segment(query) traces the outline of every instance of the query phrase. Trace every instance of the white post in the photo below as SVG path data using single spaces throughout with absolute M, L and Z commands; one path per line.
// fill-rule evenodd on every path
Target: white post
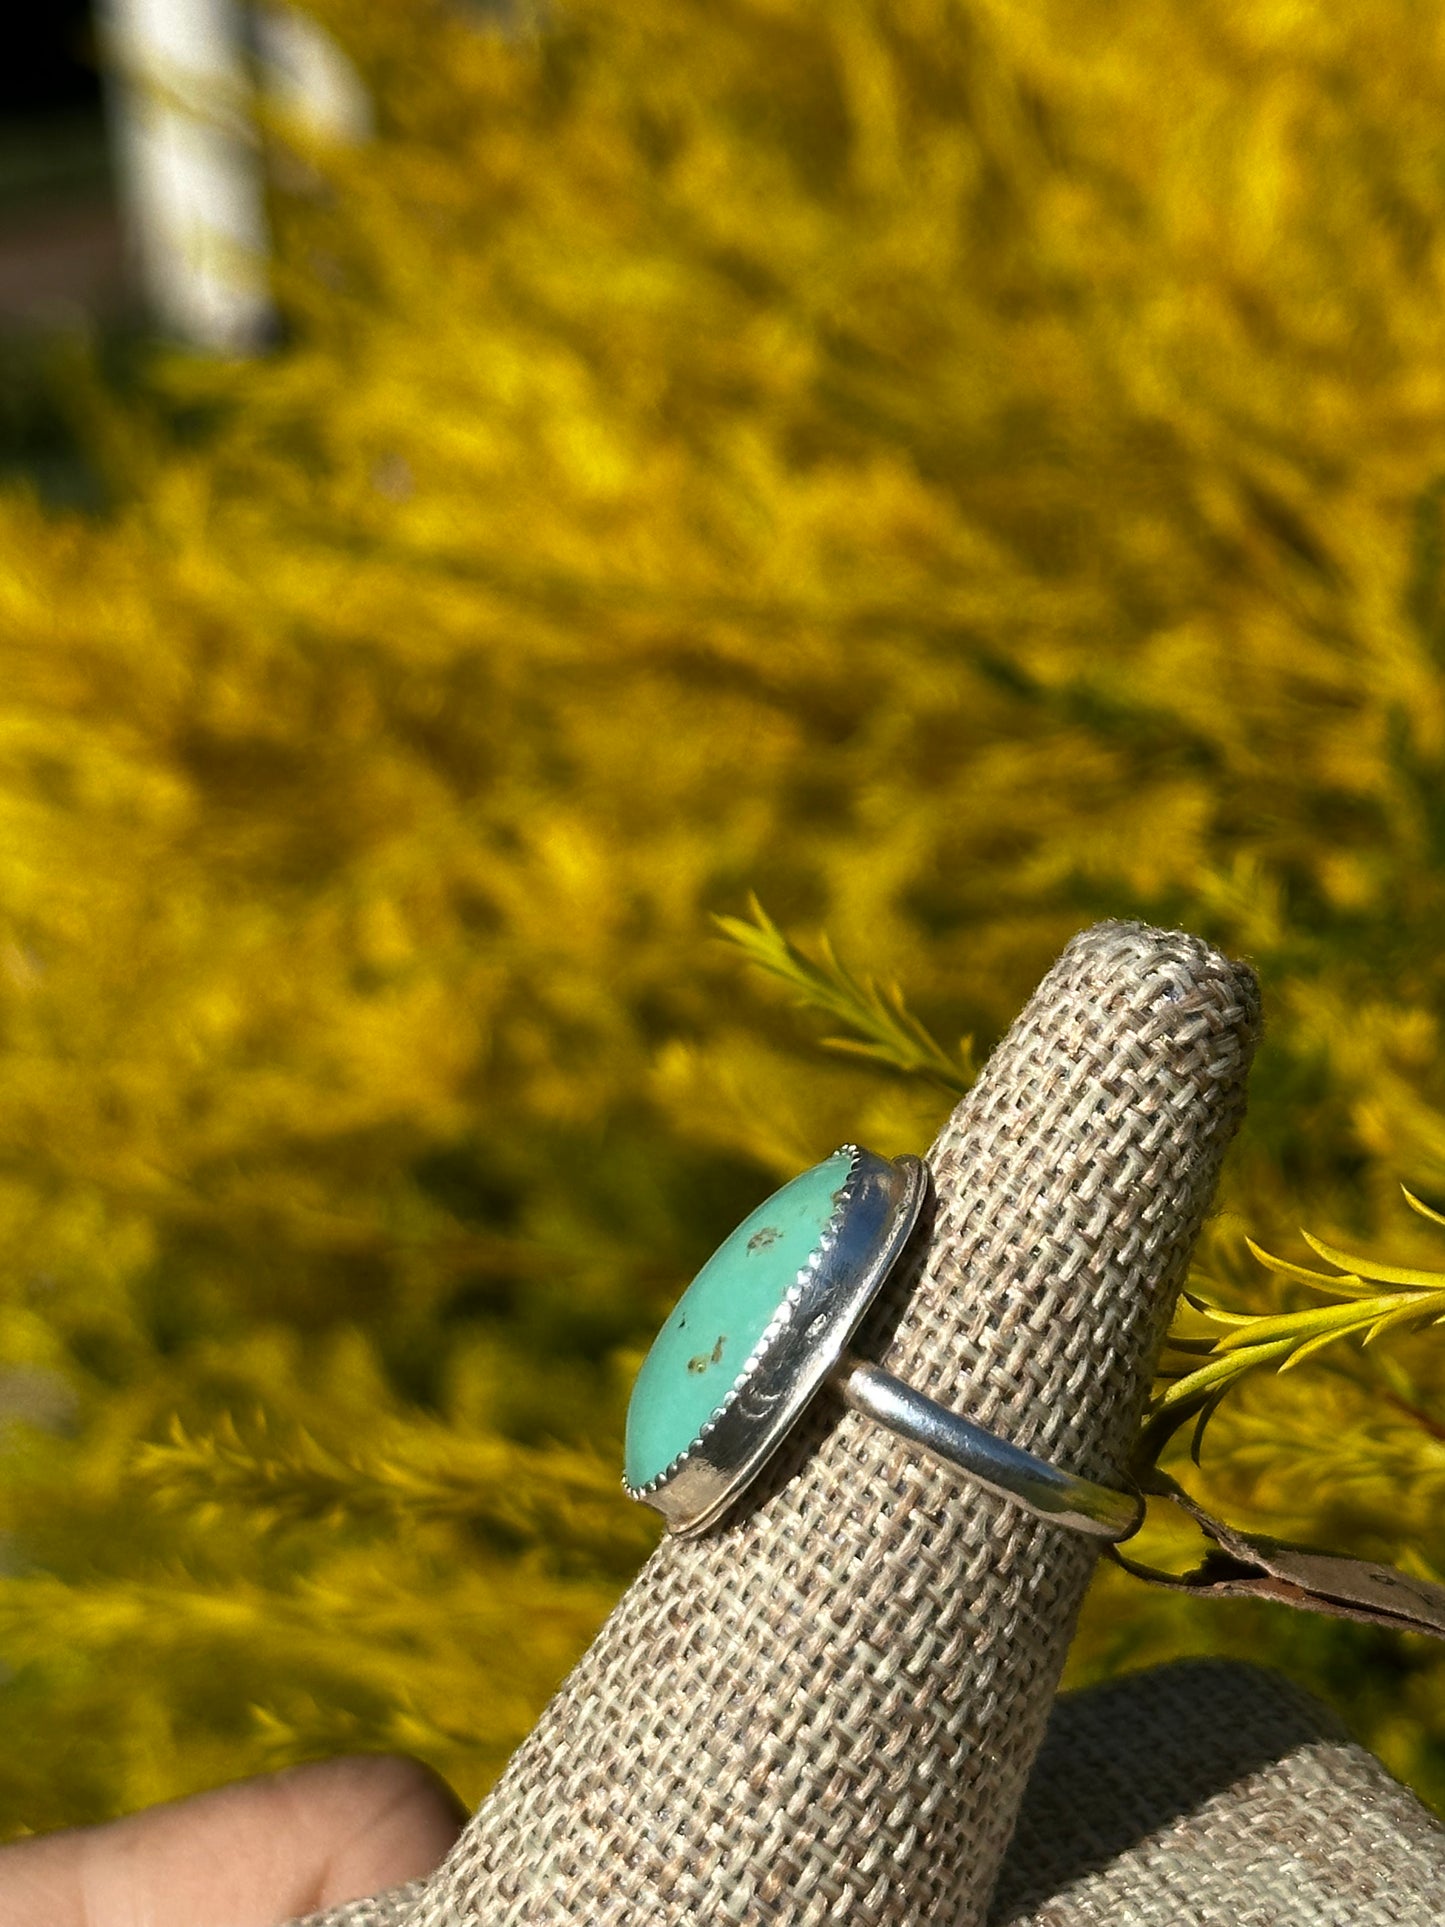
M 336 42 L 307 14 L 274 0 L 97 0 L 100 27 L 109 66 L 108 99 L 119 192 L 142 295 L 160 327 L 198 347 L 228 353 L 250 353 L 275 337 L 275 313 L 268 286 L 269 229 L 266 216 L 264 159 L 253 115 L 257 86 L 272 106 L 316 138 L 339 142 L 364 141 L 374 129 L 373 106 L 360 75 Z M 550 0 L 474 0 L 479 17 L 512 36 L 534 34 L 552 11 Z M 253 83 L 247 49 L 255 49 L 257 76 Z
M 100 19 L 112 71 L 110 101 L 120 195 L 145 299 L 160 325 L 196 346 L 237 354 L 252 351 L 267 340 L 275 326 L 266 273 L 268 238 L 260 154 L 250 123 L 251 86 L 245 57 L 243 20 L 236 0 L 101 0 Z

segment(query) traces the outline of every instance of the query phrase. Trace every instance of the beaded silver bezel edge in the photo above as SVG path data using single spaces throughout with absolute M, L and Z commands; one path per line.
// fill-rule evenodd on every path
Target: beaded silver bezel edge
M 851 1162 L 833 1210 L 819 1238 L 724 1397 L 689 1444 L 678 1453 L 666 1467 L 641 1486 L 633 1486 L 623 1477 L 622 1487 L 630 1498 L 645 1502 L 665 1486 L 689 1463 L 737 1400 L 781 1336 L 790 1327 L 809 1283 L 813 1280 L 837 1243 L 839 1231 L 856 1191 L 856 1183 L 862 1160 L 861 1148 L 854 1144 L 840 1145 L 829 1157 L 847 1152 Z

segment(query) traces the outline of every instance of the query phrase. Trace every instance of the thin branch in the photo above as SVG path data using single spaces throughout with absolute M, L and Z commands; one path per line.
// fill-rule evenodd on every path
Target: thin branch
M 787 984 L 794 992 L 797 1007 L 815 1009 L 844 1024 L 854 1035 L 820 1039 L 826 1047 L 870 1059 L 907 1074 L 925 1077 L 955 1096 L 964 1095 L 978 1075 L 971 1037 L 961 1038 L 957 1054 L 951 1057 L 907 1006 L 900 987 L 892 982 L 880 985 L 871 977 L 859 979 L 838 960 L 826 935 L 821 941 L 822 964 L 815 964 L 800 953 L 767 914 L 755 894 L 749 898 L 753 922 L 718 915 L 713 919 L 729 942 L 741 949 L 752 963 Z

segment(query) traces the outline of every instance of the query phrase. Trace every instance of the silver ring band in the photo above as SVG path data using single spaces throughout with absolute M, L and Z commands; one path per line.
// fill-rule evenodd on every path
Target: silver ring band
M 968 1474 L 991 1491 L 1045 1521 L 1110 1541 L 1126 1539 L 1138 1528 L 1143 1516 L 1145 1499 L 1140 1494 L 1107 1487 L 1066 1472 L 1008 1442 L 923 1395 L 880 1368 L 845 1354 L 829 1381 L 844 1403 L 941 1461 Z

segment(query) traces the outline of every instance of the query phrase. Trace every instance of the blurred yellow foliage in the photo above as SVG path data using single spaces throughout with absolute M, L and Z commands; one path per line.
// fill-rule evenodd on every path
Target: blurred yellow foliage
M 1431 1269 L 1442 1235 L 1403 1209 L 1396 1185 L 1445 1200 L 1445 1086 L 1437 1047 L 1445 940 L 1445 22 L 1417 0 L 1326 6 L 975 0 L 574 0 L 519 28 L 443 0 L 317 1 L 374 92 L 375 139 L 328 152 L 274 127 L 306 163 L 275 197 L 285 346 L 249 364 L 156 353 L 122 382 L 73 357 L 64 386 L 110 494 L 103 514 L 62 513 L 16 487 L 0 501 L 0 1531 L 0 1723 L 0 1832 L 83 1821 L 336 1747 L 406 1747 L 478 1798 L 636 1566 L 649 1536 L 610 1479 L 631 1370 L 673 1294 L 763 1191 L 843 1139 L 921 1150 L 950 1101 L 937 1085 L 818 1051 L 776 988 L 749 986 L 709 924 L 757 892 L 786 932 L 904 990 L 935 1038 L 994 1041 L 1069 935 L 1100 915 L 1183 923 L 1256 962 L 1271 1026 L 1200 1271 L 1237 1307 L 1293 1303 L 1243 1242 L 1301 1258 L 1297 1227 Z M 1433 1334 L 1386 1340 L 1390 1388 L 1351 1352 L 1243 1388 L 1212 1423 L 1203 1488 L 1236 1518 L 1441 1572 L 1443 1514 L 1411 1497 L 1445 1437 L 1445 1361 Z M 1201 1606 L 1102 1571 L 1075 1647 L 1074 1678 L 1199 1649 L 1270 1659 L 1339 1703 L 1395 1770 L 1445 1806 L 1445 1655 L 1421 1642 L 1261 1605 Z

